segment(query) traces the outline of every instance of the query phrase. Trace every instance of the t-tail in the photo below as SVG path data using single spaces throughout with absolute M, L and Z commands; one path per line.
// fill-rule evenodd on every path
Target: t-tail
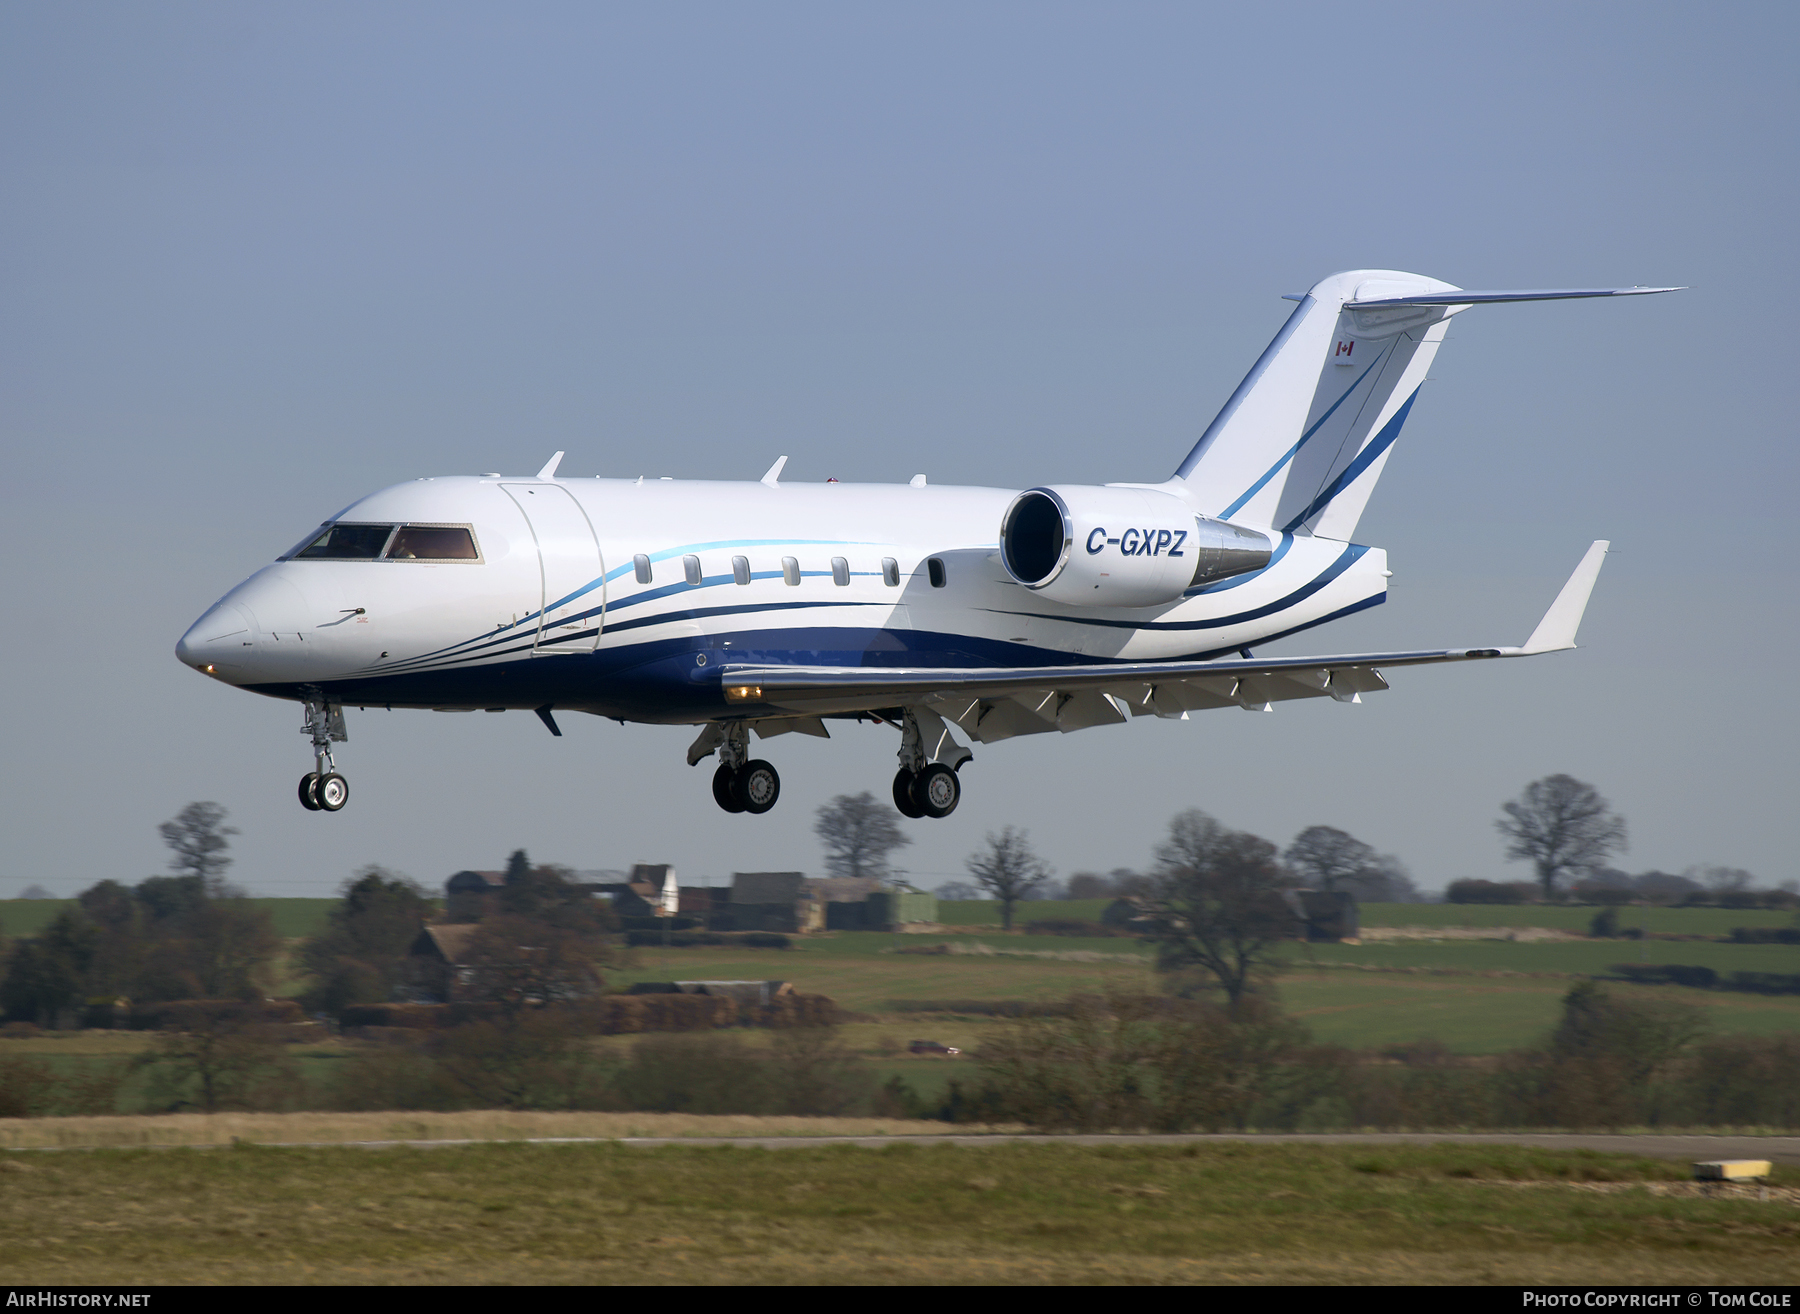
M 1678 290 L 1673 288 L 1571 289 L 1473 293 L 1422 275 L 1387 270 L 1360 270 L 1331 275 L 1298 299 L 1297 307 L 1171 479 L 1205 515 L 1239 524 L 1347 541 L 1352 535 L 1443 339 L 1450 317 L 1474 304 L 1642 294 Z

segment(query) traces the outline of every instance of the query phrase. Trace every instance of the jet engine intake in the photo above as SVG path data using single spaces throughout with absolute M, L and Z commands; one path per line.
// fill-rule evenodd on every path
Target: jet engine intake
M 1197 516 L 1184 500 L 1149 488 L 1062 486 L 1033 488 L 1019 494 L 1004 513 L 999 537 L 1002 562 L 1012 579 L 1053 601 L 1080 606 L 1142 607 L 1177 601 L 1187 589 L 1264 567 L 1272 555 L 1271 543 L 1264 534 Z

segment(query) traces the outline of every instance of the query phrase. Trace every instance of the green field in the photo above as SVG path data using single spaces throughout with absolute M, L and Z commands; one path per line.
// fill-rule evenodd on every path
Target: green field
M 1563 977 L 1497 979 L 1461 974 L 1409 975 L 1347 971 L 1301 972 L 1282 977 L 1277 984 L 1278 996 L 1285 1008 L 1307 1024 L 1318 1042 L 1364 1049 L 1431 1039 L 1443 1042 L 1452 1052 L 1469 1055 L 1495 1054 L 1540 1042 L 1560 1018 L 1562 999 L 1574 981 Z M 1677 1001 L 1701 1007 L 1714 1030 L 1721 1034 L 1769 1034 L 1800 1031 L 1800 997 L 1773 997 L 1672 987 L 1613 984 L 1608 987 L 1621 998 Z
M 1359 906 L 1362 926 L 1465 926 L 1474 927 L 1529 926 L 1552 927 L 1583 935 L 1600 907 L 1582 905 L 1368 904 Z M 1713 908 L 1623 907 L 1616 909 L 1621 927 L 1639 927 L 1651 933 L 1729 935 L 1734 926 L 1771 927 L 1797 924 L 1794 911 L 1736 910 Z
M 1150 958 L 1130 939 L 1088 939 L 1056 937 L 957 937 L 951 942 L 962 946 L 988 944 L 1010 953 L 1098 954 L 1127 956 L 1131 961 L 1093 961 L 968 954 L 926 956 L 892 951 L 922 948 L 944 942 L 927 936 L 841 932 L 795 938 L 789 950 L 749 950 L 736 947 L 661 951 L 658 947 L 633 949 L 611 979 L 622 986 L 638 981 L 709 979 L 777 979 L 791 981 L 799 990 L 830 995 L 843 1007 L 858 1013 L 882 1011 L 889 1000 L 974 999 L 1059 999 L 1074 991 L 1141 990 L 1151 986 Z
M 14 1284 L 384 1283 L 887 1284 L 1233 1283 L 1382 1284 L 1786 1284 L 1800 1281 L 1800 1210 L 1782 1175 L 1766 1202 L 1745 1187 L 1719 1199 L 1698 1196 L 1681 1165 L 1616 1155 L 1467 1146 L 1380 1147 L 1236 1143 L 1092 1146 L 1001 1142 L 976 1146 L 903 1144 L 779 1149 L 492 1144 L 413 1149 L 235 1147 L 221 1150 L 12 1152 L 0 1159 L 0 1276 Z
M 1028 900 L 1014 904 L 1014 925 L 1020 927 L 1033 920 L 1054 918 L 1097 921 L 1113 900 L 1104 898 L 1085 900 Z M 938 907 L 940 923 L 947 926 L 999 926 L 1001 922 L 1001 907 L 997 902 L 984 900 L 957 901 L 939 900 Z
M 1534 1043 L 1555 1023 L 1562 996 L 1580 976 L 1606 974 L 1618 963 L 1697 964 L 1718 970 L 1800 973 L 1800 945 L 1733 945 L 1704 939 L 1576 940 L 1542 942 L 1444 939 L 1291 946 L 1278 990 L 1283 1003 L 1307 1022 L 1320 1042 L 1363 1049 L 1433 1037 L 1463 1054 L 1490 1054 Z M 950 1019 L 892 1013 L 893 1001 L 1056 1000 L 1075 992 L 1140 991 L 1158 987 L 1147 945 L 1131 938 L 1039 936 L 998 933 L 996 904 L 973 901 L 940 905 L 951 934 L 834 933 L 793 937 L 790 950 L 722 948 L 620 950 L 608 984 L 677 979 L 780 979 L 808 992 L 830 995 L 854 1015 L 970 1049 L 990 1022 L 964 1018 L 964 1041 L 940 1034 Z M 1634 997 L 1680 1000 L 1702 1006 L 1722 1034 L 1800 1031 L 1800 997 L 1615 984 L 1612 989 Z M 1367 905 L 1365 926 L 1549 926 L 1581 932 L 1594 909 L 1531 906 Z M 1723 935 L 1734 925 L 1786 925 L 1789 914 L 1707 909 L 1628 909 L 1626 921 L 1644 915 L 1656 935 Z M 333 900 L 263 900 L 290 941 L 321 924 Z M 66 901 L 0 902 L 0 916 L 11 933 L 48 920 Z M 1021 904 L 1020 924 L 1040 915 L 1095 920 L 1106 900 Z M 908 1069 L 908 1080 L 925 1095 L 936 1095 L 945 1080 L 942 1065 Z M 897 1070 L 870 1040 L 866 1053 L 884 1077 Z M 330 1058 L 321 1054 L 302 1061 L 308 1072 L 329 1070 Z M 304 984 L 288 971 L 278 993 L 295 994 Z M 963 952 L 919 954 L 942 944 Z
M 1743 945 L 1705 941 L 1572 939 L 1563 941 L 1515 942 L 1500 940 L 1469 940 L 1368 942 L 1358 945 L 1331 943 L 1296 946 L 1290 957 L 1295 964 L 1309 962 L 1415 968 L 1444 968 L 1480 972 L 1548 972 L 1590 975 L 1607 973 L 1616 963 L 1699 964 L 1723 972 L 1737 970 L 1800 974 L 1800 945 Z
M 339 901 L 334 898 L 253 898 L 247 902 L 269 911 L 277 934 L 289 938 L 301 938 L 313 935 L 324 929 L 329 912 Z M 8 936 L 33 935 L 42 930 L 60 911 L 77 906 L 74 899 L 32 900 L 12 899 L 0 901 L 0 934 Z

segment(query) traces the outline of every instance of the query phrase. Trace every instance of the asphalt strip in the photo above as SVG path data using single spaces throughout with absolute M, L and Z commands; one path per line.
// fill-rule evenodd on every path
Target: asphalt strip
M 294 1142 L 241 1141 L 192 1145 L 15 1147 L 17 1152 L 111 1149 L 229 1149 L 233 1143 L 273 1148 L 428 1149 L 500 1144 L 521 1145 L 616 1144 L 649 1148 L 669 1146 L 792 1149 L 842 1145 L 875 1149 L 900 1144 L 980 1147 L 1005 1144 L 1144 1145 L 1174 1146 L 1237 1143 L 1384 1146 L 1449 1144 L 1510 1146 L 1626 1154 L 1685 1161 L 1751 1158 L 1800 1166 L 1800 1136 L 1732 1136 L 1640 1134 L 1387 1133 L 1041 1134 L 994 1133 L 954 1135 L 731 1137 L 595 1137 Z

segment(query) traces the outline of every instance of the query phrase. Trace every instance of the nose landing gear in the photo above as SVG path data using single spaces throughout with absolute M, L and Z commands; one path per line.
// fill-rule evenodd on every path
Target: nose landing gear
M 316 768 L 302 777 L 298 789 L 299 802 L 308 810 L 334 812 L 343 809 L 349 799 L 349 787 L 345 778 L 337 772 L 330 745 L 334 742 L 348 742 L 342 707 L 321 701 L 309 701 L 304 704 L 304 721 L 301 732 L 311 737 Z

